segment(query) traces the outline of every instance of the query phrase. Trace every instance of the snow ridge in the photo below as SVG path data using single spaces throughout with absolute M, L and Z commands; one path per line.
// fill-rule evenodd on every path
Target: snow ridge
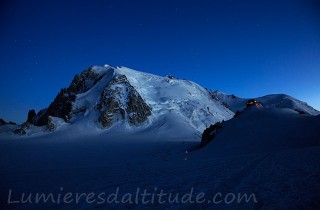
M 292 109 L 301 113 L 303 113 L 313 115 L 319 115 L 320 111 L 317 110 L 312 107 L 306 103 L 297 99 L 296 99 L 291 96 L 284 94 L 272 94 L 264 96 L 255 98 L 259 101 L 263 103 L 264 107 L 269 108 L 287 108 Z M 214 90 L 216 91 L 210 91 L 210 93 L 213 97 L 218 99 L 219 100 L 234 112 L 243 110 L 246 106 L 246 102 L 250 99 L 248 98 L 241 98 L 234 95 L 229 95 L 224 93 L 220 91 Z

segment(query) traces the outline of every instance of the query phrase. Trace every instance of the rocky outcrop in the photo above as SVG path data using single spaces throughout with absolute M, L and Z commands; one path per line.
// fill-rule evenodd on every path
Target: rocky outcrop
M 136 126 L 146 121 L 149 115 L 151 115 L 151 109 L 142 98 L 136 90 L 130 83 L 125 75 L 120 75 L 111 81 L 106 87 L 101 96 L 101 101 L 99 105 L 99 109 L 101 113 L 99 120 L 103 127 L 110 127 L 114 123 L 123 120 L 127 119 L 130 125 L 134 125 Z
M 15 122 L 11 122 L 10 120 L 10 122 L 6 122 L 6 121 L 0 118 L 0 126 L 9 124 L 12 125 L 16 125 L 16 123 Z
M 202 135 L 200 146 L 201 144 L 201 148 L 202 147 L 206 145 L 215 138 L 216 135 L 221 131 L 222 127 L 221 123 L 219 122 L 216 123 L 205 129 Z
M 3 125 L 8 124 L 2 119 L 0 119 L 0 126 Z
M 49 116 L 48 118 L 48 122 L 47 122 L 46 126 L 49 131 L 53 131 L 55 130 L 60 126 L 66 122 L 63 119 L 56 117 Z
M 76 96 L 76 93 L 72 92 L 65 88 L 63 88 L 59 93 L 54 100 L 49 106 L 47 110 L 45 115 L 48 120 L 49 115 L 50 116 L 60 117 L 66 121 L 68 120 L 70 116 L 69 115 L 72 109 L 72 105 L 75 100 Z
M 145 102 L 139 94 L 134 88 L 130 93 L 128 97 L 129 99 L 127 103 L 127 110 L 126 110 L 129 115 L 129 123 L 132 125 L 137 125 L 142 123 L 146 121 L 148 116 L 151 115 L 151 109 Z
M 37 113 L 36 118 L 34 124 L 38 126 L 46 125 L 48 117 L 47 112 L 48 108 L 46 108 L 41 110 Z
M 28 115 L 27 122 L 34 124 L 36 119 L 36 115 L 37 115 L 35 111 L 36 110 L 31 109 L 33 110 L 29 110 Z
M 49 115 L 50 116 L 54 116 L 59 117 L 65 120 L 66 121 L 69 119 L 70 115 L 69 115 L 72 109 L 72 105 L 76 97 L 76 95 L 65 88 L 63 88 L 59 93 L 54 100 L 49 106 L 49 107 L 38 112 L 35 118 L 34 119 L 34 124 L 37 126 L 42 126 L 47 124 Z
M 72 107 L 75 100 L 77 94 L 83 93 L 87 91 L 97 83 L 103 76 L 103 74 L 96 73 L 93 69 L 93 67 L 90 67 L 79 75 L 76 75 L 68 88 L 63 88 L 59 93 L 54 100 L 49 106 L 49 107 L 38 112 L 33 123 L 38 126 L 47 125 L 50 116 L 62 118 L 67 122 L 71 116 Z
M 24 123 L 16 129 L 14 131 L 15 134 L 22 135 L 26 134 L 28 129 L 30 128 L 32 124 L 28 122 L 26 122 Z
M 103 76 L 103 74 L 96 73 L 93 69 L 93 67 L 89 67 L 87 70 L 83 71 L 80 75 L 76 75 L 68 88 L 68 91 L 73 93 L 78 94 L 83 93 L 87 91 L 97 83 Z
M 102 125 L 104 127 L 109 127 L 114 123 L 119 121 L 126 120 L 131 126 L 136 126 L 146 121 L 149 115 L 151 115 L 151 109 L 142 98 L 135 88 L 130 83 L 125 75 L 118 75 L 108 83 L 101 94 L 100 101 L 96 107 L 101 113 L 98 120 Z M 46 126 L 49 131 L 55 130 L 57 126 L 56 124 L 63 124 L 59 121 L 62 119 L 66 122 L 74 115 L 76 110 L 73 106 L 77 96 L 77 94 L 85 93 L 95 85 L 104 76 L 108 69 L 100 69 L 96 67 L 90 67 L 79 75 L 75 76 L 68 88 L 63 88 L 55 98 L 48 108 L 40 110 L 37 114 L 34 110 L 29 110 L 27 121 L 18 129 L 16 129 L 16 133 L 25 134 L 27 129 L 32 125 L 39 126 Z
M 144 101 L 140 95 L 129 82 L 125 75 L 118 76 L 108 83 L 101 95 L 101 101 L 98 108 L 101 113 L 99 120 L 103 127 L 109 127 L 114 123 L 126 119 L 130 125 L 138 125 L 146 121 L 148 116 L 151 115 L 151 109 Z M 56 127 L 54 119 L 62 119 L 66 122 L 69 120 L 73 113 L 73 105 L 76 99 L 77 94 L 84 93 L 94 86 L 103 76 L 104 72 L 96 71 L 92 66 L 78 75 L 76 75 L 68 88 L 63 88 L 49 106 L 48 108 L 41 110 L 36 114 L 34 110 L 30 110 L 28 114 L 27 124 L 20 128 L 17 133 L 23 134 L 25 130 L 33 124 L 37 126 L 46 126 L 51 131 L 55 129 Z

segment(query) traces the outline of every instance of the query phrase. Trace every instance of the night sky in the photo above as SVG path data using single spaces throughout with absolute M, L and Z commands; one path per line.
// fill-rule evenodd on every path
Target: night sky
M 159 75 L 171 74 L 179 78 L 192 80 L 209 89 L 217 89 L 229 94 L 233 94 L 243 97 L 255 97 L 273 93 L 285 93 L 305 101 L 320 110 L 320 12 L 316 1 L 275 0 L 261 1 L 229 1 L 225 0 L 215 1 L 182 1 L 165 0 L 157 1 L 56 1 L 8 0 L 0 3 L 0 22 L 1 26 L 0 53 L 1 76 L 0 81 L 0 118 L 21 123 L 26 120 L 28 110 L 32 108 L 37 111 L 48 106 L 62 87 L 67 87 L 75 74 L 80 72 L 92 65 L 102 65 L 123 66 Z

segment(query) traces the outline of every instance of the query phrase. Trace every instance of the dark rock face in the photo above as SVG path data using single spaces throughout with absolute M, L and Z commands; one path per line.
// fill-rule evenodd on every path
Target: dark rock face
M 55 126 L 51 119 L 50 118 L 49 116 L 48 121 L 47 125 L 46 125 L 48 130 L 51 131 L 55 130 Z
M 46 126 L 49 131 L 53 131 L 57 129 L 56 128 L 60 125 L 58 124 L 62 124 L 60 123 L 64 121 L 64 120 L 60 118 L 50 116 L 48 117 L 48 121 L 46 125 Z
M 202 135 L 201 141 L 200 145 L 203 146 L 207 145 L 210 141 L 212 141 L 215 137 L 220 131 L 222 128 L 221 124 L 222 123 L 218 122 L 213 125 L 212 125 L 206 129 L 204 131 Z
M 104 127 L 109 127 L 114 123 L 123 120 L 127 120 L 130 125 L 134 125 L 136 126 L 146 121 L 149 115 L 151 115 L 151 109 L 145 102 L 140 95 L 130 83 L 125 75 L 118 76 L 108 83 L 101 95 L 100 103 L 96 106 L 101 113 L 98 120 L 102 125 Z M 76 75 L 68 88 L 63 88 L 55 98 L 48 108 L 40 110 L 37 114 L 34 110 L 29 110 L 27 122 L 14 132 L 21 134 L 27 133 L 27 129 L 32 125 L 39 126 L 47 126 L 48 130 L 54 130 L 55 128 L 54 122 L 52 117 L 57 117 L 62 119 L 67 122 L 74 113 L 79 110 L 74 110 L 73 105 L 76 99 L 77 94 L 84 93 L 90 89 L 105 75 L 105 71 L 98 71 L 92 67 L 90 67 L 79 75 Z
M 59 117 L 66 120 L 67 121 L 69 117 L 69 113 L 70 113 L 72 109 L 72 105 L 76 97 L 75 93 L 71 92 L 67 89 L 63 88 L 60 92 L 49 106 L 47 110 L 47 115 Z
M 300 114 L 305 114 L 307 113 L 303 111 L 298 109 L 293 109 Z
M 10 122 L 6 122 L 6 121 L 0 118 L 0 126 L 8 124 L 12 125 L 16 125 L 16 123 L 15 122 L 11 122 L 10 120 Z
M 239 116 L 241 113 L 239 110 L 237 110 L 234 116 L 235 117 Z
M 34 124 L 36 118 L 36 114 L 35 110 L 31 109 L 33 110 L 29 110 L 28 115 L 27 122 Z
M 31 123 L 27 122 L 24 123 L 18 128 L 14 130 L 14 133 L 19 135 L 23 135 L 27 133 L 27 128 L 28 130 L 31 126 Z
M 101 96 L 101 102 L 99 105 L 99 109 L 101 113 L 99 120 L 103 127 L 109 127 L 115 122 L 123 120 L 128 116 L 128 121 L 130 125 L 138 125 L 146 121 L 148 116 L 151 115 L 151 109 L 145 102 L 140 95 L 131 84 L 130 84 L 125 75 L 121 75 L 116 78 L 109 83 L 106 87 Z
M 46 124 L 47 123 L 47 119 L 48 117 L 47 112 L 48 108 L 47 108 L 40 110 L 37 114 L 35 121 L 35 123 L 34 124 L 38 126 L 41 126 Z
M 76 75 L 73 80 L 68 89 L 69 92 L 76 93 L 76 94 L 83 93 L 87 91 L 97 83 L 103 76 L 94 72 L 92 69 L 92 67 L 89 68 L 81 73 L 80 75 Z
M 0 119 L 0 126 L 3 125 L 8 124 L 2 119 Z
M 47 125 L 49 116 L 59 117 L 67 121 L 69 120 L 71 114 L 73 102 L 75 101 L 77 94 L 83 93 L 87 91 L 97 83 L 103 76 L 94 72 L 92 66 L 78 75 L 76 75 L 68 88 L 63 88 L 59 93 L 54 100 L 49 106 L 49 107 L 38 112 L 36 118 L 35 116 L 34 124 L 38 126 Z
M 54 116 L 59 117 L 65 120 L 66 122 L 69 118 L 69 113 L 70 113 L 72 109 L 72 105 L 76 97 L 77 96 L 73 93 L 68 91 L 68 89 L 64 88 L 63 87 L 59 93 L 54 100 L 49 106 L 47 109 L 42 110 L 38 112 L 36 119 L 35 125 L 39 126 L 46 125 L 48 121 L 48 117 L 50 116 Z
M 136 125 L 146 121 L 148 116 L 151 115 L 151 108 L 147 105 L 139 94 L 135 89 L 133 89 L 128 96 L 129 100 L 127 104 L 127 113 L 129 113 L 129 123 L 133 125 Z

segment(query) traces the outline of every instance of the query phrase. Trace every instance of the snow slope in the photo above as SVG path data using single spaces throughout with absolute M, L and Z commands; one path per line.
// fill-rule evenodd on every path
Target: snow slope
M 106 132 L 109 134 L 113 133 L 126 132 L 131 135 L 133 132 L 137 132 L 142 136 L 151 136 L 156 139 L 159 135 L 163 138 L 185 137 L 197 139 L 203 130 L 211 124 L 220 121 L 229 119 L 233 117 L 233 112 L 221 105 L 219 101 L 214 100 L 206 90 L 197 84 L 187 80 L 171 79 L 130 69 L 125 67 L 113 67 L 106 65 L 103 67 L 93 66 L 94 71 L 101 73 L 104 75 L 94 86 L 87 91 L 77 95 L 76 100 L 73 106 L 73 110 L 87 110 L 71 118 L 69 127 L 78 130 L 90 130 L 94 134 L 94 129 L 97 133 Z M 97 120 L 99 113 L 96 108 L 100 100 L 101 94 L 108 83 L 113 79 L 120 75 L 125 75 L 131 84 L 141 96 L 146 103 L 151 107 L 152 115 L 148 117 L 148 121 L 139 127 L 133 127 L 128 125 L 127 120 L 117 123 L 108 129 L 102 129 Z M 125 90 L 125 86 L 121 89 Z M 127 94 L 124 91 L 123 95 Z M 143 131 L 146 132 L 142 135 Z
M 190 125 L 198 131 L 202 132 L 206 127 L 214 122 L 231 119 L 233 114 L 230 110 L 221 105 L 218 101 L 212 99 L 207 90 L 192 81 L 176 79 L 171 79 L 167 77 L 162 77 L 146 73 L 140 72 L 124 67 L 120 67 L 116 69 L 117 73 L 126 75 L 131 84 L 133 85 L 142 97 L 152 108 L 153 116 L 152 120 L 156 120 L 160 118 L 164 118 L 168 119 L 175 118 L 179 121 Z M 167 119 L 165 123 L 171 123 Z
M 222 130 L 210 144 L 200 150 L 190 153 L 184 152 L 190 147 L 200 142 L 177 139 L 169 141 L 153 141 L 149 139 L 140 139 L 140 135 L 120 136 L 99 135 L 77 139 L 64 137 L 58 133 L 44 137 L 40 136 L 13 141 L 9 139 L 0 141 L 0 151 L 1 155 L 0 164 L 0 209 L 7 209 L 160 209 L 261 209 L 265 210 L 274 209 L 319 209 L 320 177 L 320 151 L 319 140 L 320 116 L 302 115 L 290 109 L 254 107 L 245 110 L 238 116 L 228 121 L 222 123 Z M 127 193 L 134 194 L 138 188 L 152 192 L 160 192 L 161 188 L 166 193 L 184 194 L 193 189 L 194 197 L 199 193 L 205 193 L 206 203 L 162 203 L 156 202 L 152 204 L 132 203 L 86 203 L 83 198 L 78 204 L 74 202 L 59 204 L 48 203 L 30 204 L 7 204 L 8 190 L 12 190 L 14 199 L 18 199 L 21 193 L 68 193 L 114 193 L 119 186 L 121 196 Z M 223 202 L 216 204 L 208 202 L 217 194 L 221 193 L 222 197 L 232 193 L 236 195 L 240 193 L 254 194 L 257 202 L 253 201 L 227 204 Z M 133 141 L 136 137 L 140 141 Z
M 320 113 L 319 111 L 310 106 L 306 103 L 287 95 L 283 94 L 272 94 L 264 96 L 255 98 L 259 101 L 262 102 L 265 107 L 280 108 L 287 108 L 301 111 L 307 114 L 314 115 L 319 115 Z M 248 98 L 240 98 L 236 96 L 232 95 L 228 95 L 220 91 L 211 91 L 211 95 L 216 98 L 223 102 L 234 112 L 243 110 L 246 106 L 246 102 L 250 99 Z
M 267 108 L 257 105 L 255 105 L 242 111 L 240 115 L 228 121 L 222 123 L 222 129 L 210 143 L 202 149 L 191 154 L 193 159 L 208 160 L 215 159 L 219 159 L 223 160 L 235 158 L 244 159 L 233 169 L 229 168 L 232 164 L 228 166 L 229 170 L 238 174 L 232 177 L 222 177 L 219 179 L 224 181 L 223 190 L 227 191 L 232 189 L 237 192 L 250 191 L 256 192 L 260 202 L 252 209 L 319 209 L 320 203 L 317 195 L 320 191 L 320 167 L 319 163 L 320 145 L 320 116 L 304 115 L 299 114 L 292 109 L 284 108 Z
M 301 115 L 291 109 L 285 108 L 266 108 L 258 105 L 254 105 L 243 110 L 240 115 L 228 121 L 223 122 L 221 130 L 210 144 L 203 150 L 210 150 L 211 154 L 214 149 L 214 154 L 217 155 L 223 150 L 223 155 L 237 155 L 272 152 L 274 151 L 315 146 L 319 145 L 320 141 L 319 136 L 320 123 L 319 116 L 307 115 Z

